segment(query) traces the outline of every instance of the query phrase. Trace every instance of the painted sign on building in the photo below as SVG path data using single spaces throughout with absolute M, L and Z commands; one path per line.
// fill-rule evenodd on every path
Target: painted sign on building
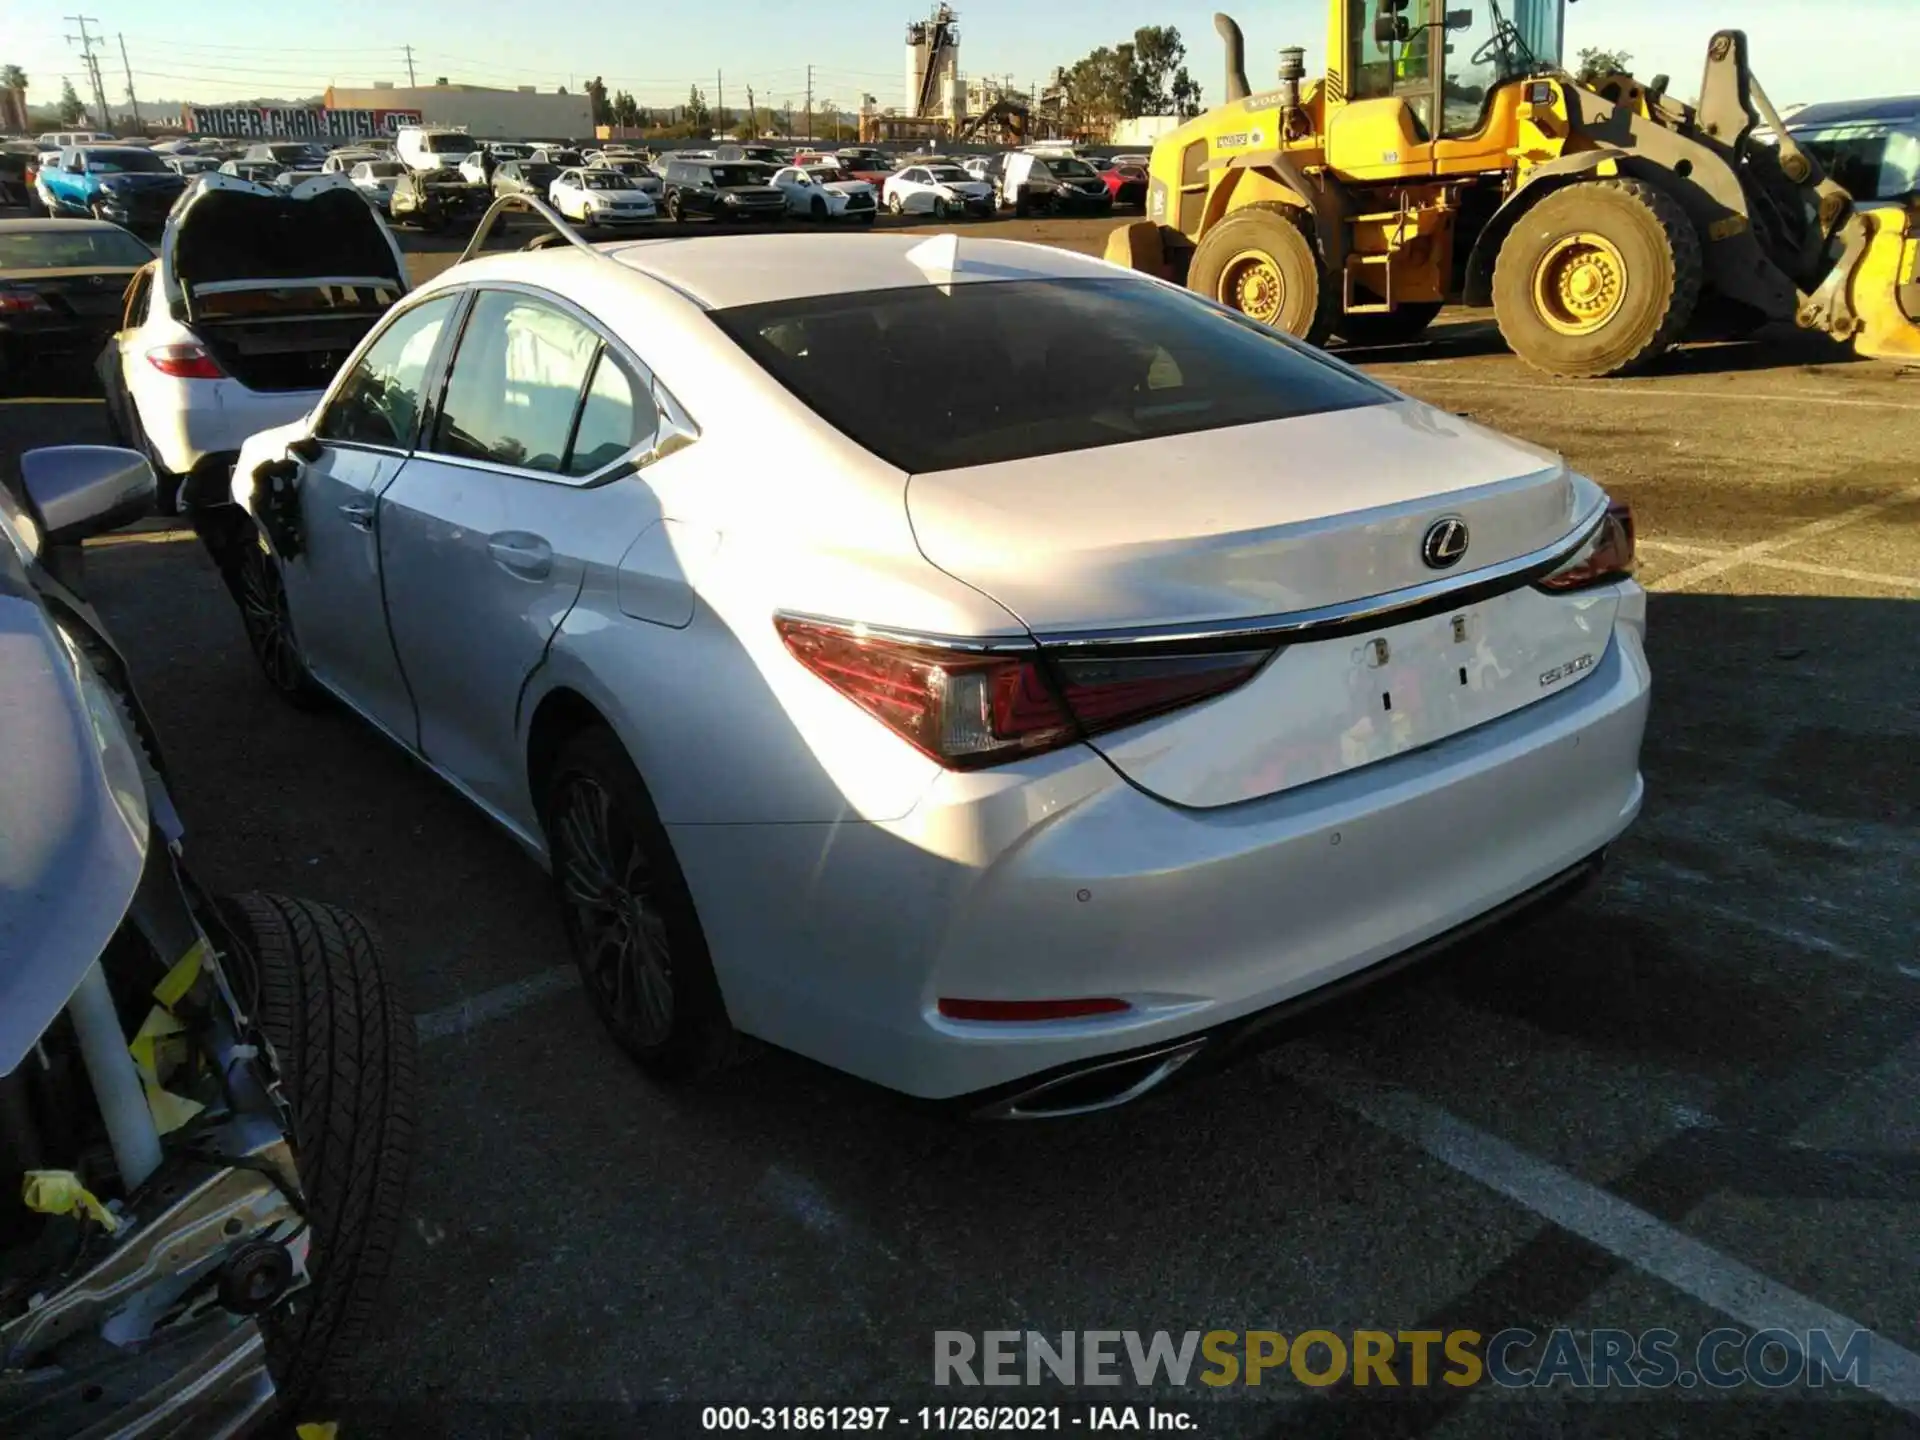
M 237 138 L 343 140 L 393 136 L 401 127 L 423 123 L 419 110 L 379 109 L 331 109 L 322 107 L 202 106 L 183 106 L 181 123 L 190 133 Z

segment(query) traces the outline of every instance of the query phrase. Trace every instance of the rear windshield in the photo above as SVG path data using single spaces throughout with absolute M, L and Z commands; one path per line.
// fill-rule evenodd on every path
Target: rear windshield
M 475 144 L 467 134 L 429 134 L 423 138 L 423 147 L 429 154 L 463 154 L 471 153 Z
M 972 177 L 958 167 L 941 165 L 930 167 L 929 173 L 934 181 L 942 183 L 962 183 L 971 181 Z
M 1393 395 L 1268 329 L 1189 294 L 1136 279 L 969 282 L 812 297 L 715 311 L 713 318 L 759 364 L 834 427 L 891 464 L 918 474 L 1391 402 Z
M 711 171 L 715 185 L 722 187 L 730 187 L 766 184 L 772 172 L 766 167 L 754 164 L 715 165 Z
M 76 231 L 65 226 L 45 231 L 15 231 L 0 233 L 0 271 L 94 267 L 136 267 L 154 258 L 151 250 L 133 235 L 117 229 Z
M 627 176 L 616 171 L 602 170 L 583 171 L 579 179 L 585 187 L 598 190 L 626 190 L 635 188 Z

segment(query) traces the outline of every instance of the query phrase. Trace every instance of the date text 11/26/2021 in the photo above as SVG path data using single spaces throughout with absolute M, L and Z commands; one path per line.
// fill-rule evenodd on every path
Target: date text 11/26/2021
M 1187 1411 L 1156 1406 L 1122 1404 L 1075 1406 L 948 1405 L 912 1408 L 881 1406 L 706 1406 L 701 1411 L 701 1427 L 707 1431 L 774 1431 L 956 1433 L 1072 1432 L 1125 1431 L 1192 1432 L 1198 1427 Z

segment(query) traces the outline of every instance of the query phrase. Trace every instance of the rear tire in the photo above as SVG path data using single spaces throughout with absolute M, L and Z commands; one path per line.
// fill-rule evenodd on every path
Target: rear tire
M 275 1052 L 293 1119 L 291 1137 L 311 1228 L 311 1284 L 263 1319 L 269 1360 L 284 1413 L 297 1418 L 331 1368 L 353 1351 L 376 1312 L 399 1232 L 414 1149 L 417 1038 L 411 1016 L 386 980 L 378 941 L 358 918 L 335 907 L 281 896 L 248 894 L 219 901 L 222 915 L 246 948 L 255 973 L 259 1023 Z
M 667 197 L 666 206 L 667 219 L 676 224 L 684 223 L 685 215 L 681 197 L 675 192 Z
M 1365 346 L 1407 343 L 1422 335 L 1443 308 L 1440 302 L 1416 302 L 1402 304 L 1390 313 L 1343 315 L 1334 322 L 1334 334 L 1351 346 Z
M 581 730 L 563 744 L 542 789 L 541 812 L 566 931 L 591 1005 L 611 1036 L 646 1072 L 665 1080 L 694 1080 L 726 1065 L 735 1055 L 739 1040 L 729 1020 L 695 907 L 669 840 L 639 774 L 616 735 L 598 726 Z
M 1259 321 L 1315 345 L 1323 344 L 1335 325 L 1340 296 L 1324 273 L 1317 253 L 1295 208 L 1281 203 L 1258 203 L 1229 214 L 1203 236 L 1195 250 L 1188 276 L 1188 287 Z
M 810 210 L 811 219 L 817 223 L 824 223 L 829 217 L 829 207 L 824 199 L 816 197 L 811 201 Z
M 1686 331 L 1700 297 L 1703 278 L 1702 243 L 1689 215 L 1669 193 L 1641 180 L 1615 178 L 1576 182 L 1545 197 L 1517 219 L 1501 246 L 1495 268 L 1493 300 L 1500 331 L 1516 354 L 1542 372 L 1570 379 L 1632 375 L 1655 363 Z

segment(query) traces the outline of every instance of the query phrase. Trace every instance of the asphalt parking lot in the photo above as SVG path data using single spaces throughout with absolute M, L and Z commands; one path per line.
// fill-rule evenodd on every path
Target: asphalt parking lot
M 233 608 L 189 535 L 158 527 L 93 546 L 90 583 L 166 741 L 195 866 L 216 888 L 290 891 L 351 906 L 376 923 L 422 1025 L 423 1123 L 406 1236 L 383 1325 L 337 1393 L 345 1435 L 646 1434 L 699 1428 L 698 1405 L 939 1405 L 1035 1394 L 932 1389 L 934 1332 L 1113 1330 L 1675 1330 L 1683 1353 L 1714 1328 L 1872 1331 L 1872 1362 L 1857 1384 L 1732 1392 L 1306 1388 L 1275 1371 L 1261 1389 L 1043 1392 L 1078 1415 L 1087 1401 L 1187 1412 L 1200 1435 L 1874 1436 L 1920 1432 L 1920 380 L 1795 336 L 1687 350 L 1644 380 L 1560 385 L 1529 372 L 1471 315 L 1418 346 L 1348 356 L 1416 396 L 1556 449 L 1636 507 L 1657 691 L 1644 759 L 1648 803 L 1595 894 L 1524 929 L 1469 947 L 1412 984 L 1373 996 L 1247 1063 L 1139 1106 L 1069 1124 L 958 1125 L 774 1051 L 696 1092 L 655 1089 L 614 1051 L 575 988 L 544 877 L 466 804 L 344 713 L 293 713 L 257 679 Z M 101 407 L 77 388 L 0 403 L 0 460 L 29 445 L 105 439 Z M 1098 249 L 1105 222 L 999 222 L 976 229 Z M 453 259 L 439 243 L 414 257 L 422 275 Z

